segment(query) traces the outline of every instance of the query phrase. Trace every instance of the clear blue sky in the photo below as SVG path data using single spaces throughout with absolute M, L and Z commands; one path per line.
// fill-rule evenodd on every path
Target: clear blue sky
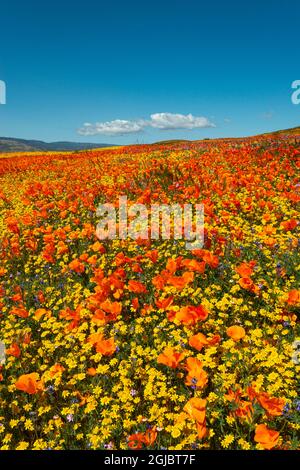
M 183 0 L 119 1 L 87 0 L 83 2 L 27 0 L 9 0 L 0 6 L 1 25 L 0 32 L 0 80 L 5 80 L 7 87 L 7 105 L 0 105 L 0 135 L 48 140 L 64 140 L 117 143 L 146 142 L 174 138 L 198 138 L 218 136 L 240 136 L 300 125 L 300 107 L 291 103 L 291 83 L 300 77 L 300 2 L 288 0 L 219 1 Z M 192 114 L 191 121 L 201 116 L 216 126 L 183 130 L 180 124 L 172 130 L 149 117 L 155 113 Z M 140 132 L 121 135 L 115 130 L 112 135 L 104 135 L 101 123 L 117 120 L 129 121 L 129 127 L 137 121 Z M 77 130 L 88 122 L 93 130 L 97 121 L 102 131 L 95 135 L 79 135 Z

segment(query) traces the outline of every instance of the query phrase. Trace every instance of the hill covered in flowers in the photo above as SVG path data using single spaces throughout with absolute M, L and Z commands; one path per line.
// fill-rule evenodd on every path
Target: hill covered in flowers
M 24 154 L 0 160 L 0 339 L 2 343 L 0 374 L 0 449 L 299 449 L 300 411 L 299 378 L 300 252 L 299 248 L 300 144 L 295 135 L 221 141 L 184 142 L 73 153 Z M 154 204 L 205 204 L 205 242 L 202 249 L 187 251 L 184 240 L 98 240 L 95 233 L 98 204 L 106 202 L 117 205 L 119 196 L 127 196 L 129 203 Z

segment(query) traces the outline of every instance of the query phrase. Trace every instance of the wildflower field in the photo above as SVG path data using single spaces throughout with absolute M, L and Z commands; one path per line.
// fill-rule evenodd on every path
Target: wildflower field
M 0 445 L 1 449 L 234 449 L 300 449 L 299 347 L 300 343 L 300 234 L 299 213 L 300 191 L 300 138 L 288 137 L 191 142 L 135 146 L 85 152 L 2 156 L 0 160 L 0 329 L 1 351 L 0 380 Z M 205 242 L 202 249 L 187 251 L 184 240 L 98 240 L 95 233 L 98 204 L 106 202 L 117 204 L 121 195 L 127 196 L 129 202 L 170 204 L 203 203 L 205 212 Z

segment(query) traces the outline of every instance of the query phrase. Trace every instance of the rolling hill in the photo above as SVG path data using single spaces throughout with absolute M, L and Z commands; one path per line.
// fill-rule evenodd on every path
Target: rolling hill
M 92 149 L 110 147 L 112 144 L 94 143 L 67 142 L 47 142 L 36 140 L 29 140 L 16 138 L 0 137 L 0 152 L 8 153 L 11 152 L 23 152 L 46 151 L 75 151 Z
M 50 142 L 46 142 L 38 140 L 32 140 L 4 137 L 0 137 L 0 153 L 32 152 L 39 151 L 47 152 L 62 151 L 78 151 L 101 148 L 111 147 L 113 144 L 97 143 L 70 142 L 66 141 Z M 252 137 L 275 137 L 291 135 L 300 136 L 300 126 L 298 126 L 293 128 L 265 133 Z M 163 145 L 189 142 L 189 140 L 176 139 L 164 141 L 154 142 L 153 145 Z M 200 139 L 203 140 L 217 141 L 224 140 L 231 140 L 236 138 L 230 138 L 225 138 Z M 119 146 L 114 144 L 115 147 Z
M 296 127 L 283 130 L 281 130 L 270 132 L 261 135 L 273 136 L 272 135 L 276 136 L 274 135 L 300 135 L 300 126 L 298 126 Z

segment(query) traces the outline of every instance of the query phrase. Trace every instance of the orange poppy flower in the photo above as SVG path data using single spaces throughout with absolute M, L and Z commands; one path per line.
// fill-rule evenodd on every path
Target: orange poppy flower
M 300 303 L 300 290 L 294 289 L 288 292 L 288 296 L 287 303 L 290 305 L 295 305 L 299 303 Z
M 113 302 L 107 299 L 107 300 L 99 304 L 101 308 L 96 310 L 92 318 L 92 321 L 97 324 L 102 325 L 112 321 L 115 321 L 122 310 L 122 303 L 118 302 Z
M 289 219 L 291 220 L 284 221 L 281 223 L 281 227 L 286 231 L 290 231 L 296 228 L 298 224 L 297 220 L 295 219 Z
M 21 353 L 20 347 L 19 347 L 17 343 L 12 343 L 10 347 L 6 350 L 6 354 L 9 355 L 16 357 L 20 357 Z
M 226 332 L 228 336 L 234 340 L 234 341 L 238 341 L 243 338 L 245 337 L 246 333 L 243 327 L 234 325 L 234 326 L 229 327 Z
M 102 310 L 98 309 L 97 309 L 91 319 L 92 322 L 98 324 L 96 325 L 101 325 L 105 324 L 109 321 L 106 315 Z
M 155 301 L 156 306 L 160 309 L 164 310 L 168 308 L 173 303 L 174 297 L 172 296 L 170 297 L 168 297 L 160 299 Z
M 157 274 L 159 275 L 153 277 L 152 282 L 152 283 L 157 290 L 163 290 L 166 284 L 167 280 L 168 279 L 164 276 L 160 274 Z
M 219 260 L 217 256 L 212 254 L 211 252 L 207 251 L 206 251 L 202 257 L 204 262 L 208 264 L 211 268 L 217 268 L 219 264 Z
M 218 334 L 214 334 L 216 335 L 211 336 L 213 337 L 207 338 L 208 343 L 212 346 L 217 344 L 221 342 L 221 336 Z
M 103 339 L 100 341 L 96 343 L 96 350 L 99 354 L 100 353 L 105 356 L 109 356 L 113 354 L 116 350 L 116 345 L 113 338 L 108 338 L 110 339 Z
M 18 224 L 18 220 L 16 217 L 12 216 L 5 219 L 5 221 L 7 226 L 10 231 L 16 234 L 19 234 L 20 232 L 19 226 Z
M 93 266 L 96 265 L 97 261 L 97 259 L 98 259 L 96 255 L 94 255 L 90 256 L 87 260 L 87 263 L 93 265 Z
M 154 444 L 155 441 L 157 437 L 157 432 L 155 428 L 149 428 L 144 434 L 144 440 L 143 438 L 144 443 L 147 447 Z
M 45 302 L 45 298 L 44 294 L 41 290 L 37 292 L 37 297 L 40 303 L 44 303 Z
M 23 300 L 22 295 L 21 293 L 18 293 L 16 294 L 12 296 L 11 295 L 11 300 L 15 302 L 21 302 Z
M 122 308 L 122 303 L 108 300 L 105 300 L 107 301 L 101 303 L 100 306 L 104 311 L 111 314 L 115 317 L 116 317 L 121 314 Z
M 243 400 L 240 400 L 238 408 L 234 411 L 235 415 L 242 420 L 248 420 L 248 422 L 251 418 L 253 413 L 253 406 L 251 402 Z
M 131 305 L 132 307 L 135 311 L 137 310 L 139 306 L 139 302 L 138 297 L 134 297 L 136 298 L 132 299 Z
M 194 280 L 194 273 L 192 272 L 186 272 L 181 276 L 170 276 L 169 280 L 168 278 L 168 283 L 179 290 L 181 290 L 190 283 Z
M 255 389 L 255 384 L 250 385 L 252 386 L 248 386 L 246 390 L 247 390 L 247 394 L 250 400 L 253 401 L 256 399 L 258 394 Z
M 171 258 L 170 258 L 167 263 L 166 268 L 171 274 L 174 274 L 176 272 L 177 268 L 177 264 L 175 260 Z
M 57 245 L 57 253 L 58 255 L 62 255 L 68 253 L 69 249 L 67 245 L 62 241 L 59 241 Z
M 199 351 L 205 346 L 207 346 L 209 343 L 205 335 L 201 333 L 198 333 L 190 338 L 189 341 L 189 345 Z
M 188 372 L 188 373 L 186 377 L 185 384 L 194 388 L 195 389 L 200 389 L 204 388 L 207 384 L 208 380 L 208 376 L 206 372 L 203 370 L 202 366 L 202 362 L 195 358 L 191 357 L 187 359 L 186 364 L 186 368 Z
M 7 271 L 5 268 L 0 267 L 0 277 L 5 275 Z
M 80 261 L 77 259 L 76 259 L 69 263 L 69 268 L 79 274 L 83 273 L 85 270 L 84 264 Z
M 198 359 L 194 357 L 188 357 L 186 361 L 186 366 L 185 366 L 188 371 L 189 371 L 196 368 L 201 368 L 203 367 L 203 363 Z
M 103 245 L 103 244 L 98 241 L 96 241 L 91 247 L 91 249 L 95 252 L 103 254 L 106 251 L 104 246 Z
M 146 257 L 152 261 L 154 263 L 156 263 L 158 259 L 158 254 L 159 256 L 158 250 L 153 250 L 151 251 L 150 251 L 146 253 Z
M 137 293 L 146 293 L 147 291 L 147 290 L 144 284 L 138 281 L 132 280 L 131 279 L 128 283 L 128 289 L 130 292 Z
M 27 332 L 23 335 L 22 339 L 22 343 L 25 344 L 30 344 L 31 340 L 31 332 Z
M 88 394 L 83 395 L 79 392 L 76 393 L 76 397 L 77 397 L 79 401 L 78 405 L 81 406 L 85 405 L 87 402 L 90 395 Z
M 256 427 L 254 439 L 257 443 L 261 444 L 263 448 L 269 450 L 273 448 L 278 444 L 279 436 L 279 432 L 276 431 L 268 428 L 265 424 L 261 424 Z
M 27 374 L 21 375 L 15 383 L 16 388 L 29 394 L 35 394 L 42 390 L 43 390 L 43 385 L 41 381 L 39 379 L 39 374 L 35 373 L 29 373 L 31 374 Z
M 144 306 L 141 310 L 141 314 L 142 316 L 149 315 L 153 310 L 153 308 L 151 304 L 144 304 Z
M 270 397 L 267 392 L 262 392 L 258 394 L 257 395 L 257 399 L 259 403 L 266 411 L 269 416 L 279 416 L 282 414 L 285 403 L 285 400 L 281 398 L 274 397 Z
M 265 245 L 266 245 L 272 248 L 276 243 L 276 239 L 272 237 L 268 237 L 265 239 L 264 240 Z
M 77 327 L 79 323 L 81 318 L 80 313 L 82 308 L 80 305 L 75 309 L 77 310 L 73 311 L 68 307 L 65 309 L 60 311 L 60 318 L 66 319 L 71 321 L 67 328 L 67 330 L 71 330 Z
M 40 320 L 42 316 L 46 315 L 48 319 L 51 315 L 51 313 L 50 311 L 43 308 L 39 308 L 41 309 L 37 309 L 34 314 L 35 319 L 38 321 Z
M 207 400 L 196 397 L 192 397 L 186 404 L 183 409 L 188 415 L 198 423 L 202 424 L 205 422 L 206 414 L 206 406 Z
M 93 344 L 91 345 L 95 345 L 98 341 L 99 343 L 103 338 L 103 334 L 101 333 L 94 333 L 88 336 L 90 337 L 87 338 L 87 342 Z
M 242 395 L 242 391 L 238 386 L 235 390 L 229 389 L 227 394 L 225 395 L 224 396 L 225 399 L 231 402 L 234 402 L 239 403 Z
M 203 333 L 199 333 L 189 338 L 189 344 L 192 348 L 193 347 L 199 351 L 204 347 L 211 346 L 218 344 L 221 340 L 221 339 L 220 335 L 216 334 L 211 337 L 206 337 Z
M 239 284 L 243 289 L 248 290 L 253 290 L 254 286 L 253 280 L 248 277 L 243 277 L 239 279 Z
M 248 278 L 252 275 L 253 271 L 253 269 L 256 263 L 255 262 L 251 262 L 249 263 L 244 262 L 240 264 L 235 270 L 242 278 Z
M 188 306 L 182 307 L 179 311 L 175 312 L 174 311 L 170 311 L 167 316 L 170 321 L 174 321 L 175 319 L 181 323 L 187 325 L 191 325 L 195 324 L 199 321 L 205 321 L 208 316 L 208 311 L 201 305 L 197 306 Z
M 206 424 L 197 423 L 197 429 L 198 437 L 199 439 L 203 439 L 207 434 L 207 431 Z
M 59 364 L 55 364 L 55 365 L 51 367 L 50 372 L 50 377 L 54 377 L 58 374 L 62 373 L 65 369 L 65 367 Z
M 93 377 L 94 376 L 98 373 L 97 372 L 95 368 L 93 367 L 91 367 L 87 369 L 87 374 Z
M 87 253 L 83 253 L 79 256 L 79 260 L 82 261 L 87 261 L 87 260 L 89 256 Z
M 200 262 L 194 259 L 187 259 L 182 261 L 182 265 L 188 269 L 192 271 L 199 272 L 197 273 L 203 274 L 205 270 L 205 266 L 206 264 L 204 261 Z
M 23 318 L 27 318 L 29 316 L 29 312 L 23 307 L 13 307 L 10 311 L 10 313 L 18 317 Z
M 184 354 L 182 353 L 177 352 L 176 350 L 171 347 L 166 347 L 162 353 L 158 356 L 157 361 L 158 363 L 163 364 L 169 367 L 174 368 L 178 367 L 179 363 L 184 359 Z
M 142 449 L 144 442 L 144 437 L 143 433 L 134 433 L 128 437 L 128 447 L 135 450 Z
M 154 444 L 155 441 L 157 437 L 157 432 L 155 428 L 150 428 L 144 433 L 137 433 L 133 434 L 128 437 L 128 445 L 131 449 L 135 449 L 135 450 L 143 448 L 143 444 L 147 447 Z

